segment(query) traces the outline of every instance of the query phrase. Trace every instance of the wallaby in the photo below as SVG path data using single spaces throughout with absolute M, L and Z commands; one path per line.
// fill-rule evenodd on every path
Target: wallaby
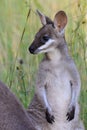
M 55 15 L 54 22 L 44 15 L 38 11 L 37 11 L 43 26 L 36 35 L 35 39 L 29 49 L 29 51 L 33 54 L 41 53 L 44 52 L 45 56 L 41 63 L 39 68 L 38 73 L 36 84 L 35 94 L 29 106 L 28 110 L 25 110 L 21 104 L 17 99 L 13 93 L 0 81 L 0 130 L 84 130 L 84 127 L 82 122 L 79 117 L 79 109 L 78 98 L 80 91 L 80 84 L 81 86 L 79 74 L 75 65 L 73 61 L 69 55 L 67 45 L 65 39 L 64 33 L 64 29 L 67 23 L 67 17 L 64 11 L 60 11 Z
M 36 130 L 32 122 L 30 117 L 29 117 L 27 112 L 22 106 L 13 93 L 0 81 L 0 130 Z
M 67 21 L 67 16 L 65 12 L 61 11 L 57 12 L 55 16 L 53 21 L 48 17 L 41 13 L 41 12 L 37 11 L 38 14 L 40 18 L 42 24 L 42 28 L 36 33 L 35 38 L 33 42 L 29 48 L 30 53 L 34 54 L 45 53 L 45 55 L 43 59 L 40 64 L 37 76 L 35 91 L 35 95 L 29 107 L 28 112 L 28 113 L 31 118 L 32 122 L 34 122 L 35 126 L 36 126 L 37 130 L 84 130 L 84 127 L 82 122 L 79 117 L 79 108 L 78 99 L 80 91 L 81 82 L 80 81 L 80 77 L 78 71 L 74 62 L 70 56 L 68 52 L 68 49 L 67 44 L 65 39 L 64 30 L 68 20 Z

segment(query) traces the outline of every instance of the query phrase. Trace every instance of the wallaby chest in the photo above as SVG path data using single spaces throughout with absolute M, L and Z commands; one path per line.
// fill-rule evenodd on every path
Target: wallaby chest
M 49 99 L 54 100 L 57 102 L 59 101 L 57 100 L 61 100 L 61 98 L 67 101 L 68 100 L 70 99 L 71 91 L 70 82 L 70 78 L 71 78 L 68 70 L 66 66 L 68 65 L 66 63 L 65 66 L 63 62 L 59 63 L 58 63 L 55 65 L 49 62 L 47 62 L 44 67 L 45 69 L 44 68 L 43 73 L 45 73 L 45 83 L 47 94 L 49 98 Z M 68 93 L 70 94 L 67 94 Z
M 55 65 L 49 62 L 50 63 L 45 63 L 45 65 L 43 71 L 43 72 L 45 76 L 44 76 L 46 81 L 44 81 L 51 85 L 51 83 L 53 87 L 55 87 L 59 86 L 58 87 L 60 86 L 63 87 L 60 85 L 64 84 L 68 86 L 69 84 L 70 86 L 70 80 L 71 78 L 70 73 L 68 69 L 68 65 L 65 63 L 64 62 L 58 63 Z M 55 83 L 57 85 L 55 86 L 54 85 Z

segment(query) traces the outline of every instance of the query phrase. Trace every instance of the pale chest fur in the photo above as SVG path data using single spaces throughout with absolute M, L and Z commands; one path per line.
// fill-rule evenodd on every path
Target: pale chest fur
M 45 84 L 46 89 L 46 93 L 48 102 L 52 109 L 57 119 L 61 121 L 61 120 L 65 120 L 66 122 L 66 114 L 68 110 L 68 106 L 70 102 L 71 94 L 71 89 L 70 80 L 71 78 L 69 73 L 64 65 L 58 64 L 58 65 L 54 67 L 50 65 L 50 67 L 49 65 L 45 76 L 45 80 L 46 86 Z

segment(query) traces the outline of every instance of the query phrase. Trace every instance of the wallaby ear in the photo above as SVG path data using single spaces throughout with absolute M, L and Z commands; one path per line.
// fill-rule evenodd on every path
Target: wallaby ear
M 46 18 L 44 14 L 43 14 L 38 10 L 36 10 L 38 15 L 39 15 L 39 17 L 41 21 L 42 25 L 46 25 Z
M 57 28 L 59 32 L 63 31 L 67 23 L 67 16 L 65 12 L 64 11 L 60 11 L 56 13 L 54 20 L 55 27 Z
M 43 14 L 39 11 L 37 9 L 37 14 L 39 15 L 42 25 L 51 24 L 54 28 L 54 24 L 52 20 L 48 17 Z

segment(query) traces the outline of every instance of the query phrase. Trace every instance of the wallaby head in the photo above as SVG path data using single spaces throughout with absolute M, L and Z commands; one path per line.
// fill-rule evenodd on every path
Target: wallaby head
M 61 11 L 57 12 L 54 18 L 54 21 L 53 21 L 49 18 L 43 14 L 41 12 L 37 11 L 38 14 L 40 19 L 43 26 L 41 29 L 40 27 L 40 29 L 35 36 L 35 38 L 33 42 L 29 48 L 30 53 L 35 54 L 44 52 L 48 52 L 54 50 L 54 49 L 59 47 L 60 46 L 65 43 L 64 40 L 64 29 L 67 23 L 67 17 L 65 12 L 63 11 Z

